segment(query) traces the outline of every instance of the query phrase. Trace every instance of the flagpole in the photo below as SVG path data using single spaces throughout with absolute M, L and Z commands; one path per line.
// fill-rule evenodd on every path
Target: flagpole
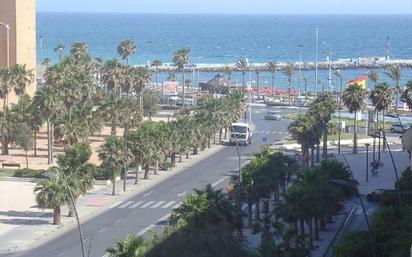
M 317 91 L 318 75 L 318 47 L 319 33 L 319 29 L 320 28 L 316 27 L 316 38 L 315 61 L 315 95 L 317 95 Z

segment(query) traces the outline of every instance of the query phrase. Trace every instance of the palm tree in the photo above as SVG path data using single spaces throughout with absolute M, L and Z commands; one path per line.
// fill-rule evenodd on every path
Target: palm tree
M 43 180 L 37 184 L 34 190 L 36 194 L 36 202 L 40 208 L 44 209 L 53 208 L 53 225 L 61 225 L 61 205 L 68 203 L 67 188 L 62 177 L 56 175 L 46 180 Z
M 260 80 L 259 82 L 260 77 L 258 76 L 260 76 L 260 72 L 259 68 L 256 67 L 254 70 L 256 75 L 256 81 L 257 95 L 258 99 L 259 97 L 259 84 Z
M 338 104 L 335 99 L 331 93 L 320 93 L 316 99 L 310 104 L 309 109 L 309 115 L 313 115 L 317 121 L 321 124 L 323 132 L 323 157 L 327 159 L 327 143 L 328 129 L 329 123 L 331 119 L 332 114 L 335 113 L 336 108 L 338 108 Z
M 231 78 L 233 70 L 230 66 L 225 66 L 223 70 L 223 73 L 227 75 L 227 78 L 230 83 L 231 79 Z
M 116 191 L 116 174 L 119 169 L 129 160 L 129 155 L 127 151 L 126 153 L 126 149 L 123 138 L 112 135 L 105 139 L 106 140 L 104 144 L 100 147 L 99 152 L 99 157 L 103 162 L 104 165 L 112 170 L 112 181 L 113 185 L 112 190 L 112 195 L 115 195 Z
M 291 92 L 292 82 L 292 78 L 295 72 L 293 64 L 287 64 L 282 72 L 282 73 L 288 77 L 288 98 L 289 106 L 291 103 Z
M 46 71 L 49 67 L 51 63 L 51 59 L 49 58 L 44 58 L 43 62 L 41 63 L 43 67 L 44 65 L 46 69 L 45 69 Z
M 184 107 L 185 105 L 185 65 L 187 65 L 190 61 L 190 56 L 189 58 L 190 50 L 189 48 L 184 48 L 177 50 L 174 54 L 173 61 L 178 70 L 180 70 L 182 73 L 182 91 L 183 97 L 182 101 Z
M 368 71 L 367 75 L 369 79 L 373 81 L 375 86 L 376 86 L 376 85 L 378 82 L 380 78 L 380 76 L 379 72 L 374 70 L 369 70 L 371 71 Z
M 155 91 L 157 91 L 158 83 L 159 83 L 158 78 L 158 70 L 160 65 L 161 67 L 162 63 L 160 60 L 154 60 L 151 64 L 152 67 L 156 67 L 155 68 L 156 84 Z M 163 96 L 164 90 L 163 85 L 162 83 L 162 88 L 161 93 Z
M 302 77 L 303 82 L 304 80 L 304 85 L 305 99 L 309 98 L 308 97 L 307 91 L 308 79 L 307 77 Z
M 106 121 L 110 122 L 111 126 L 111 135 L 116 135 L 117 124 L 120 122 L 121 112 L 120 114 L 122 103 L 122 99 L 117 97 L 114 93 L 109 93 L 105 95 L 102 102 L 98 109 L 101 114 L 102 114 Z
M 135 53 L 137 48 L 134 42 L 130 40 L 126 40 L 121 42 L 120 43 L 117 47 L 117 51 L 120 56 L 121 56 L 124 61 L 125 59 L 127 64 L 128 64 L 129 56 Z
M 243 86 L 242 93 L 245 94 L 246 90 L 246 82 L 245 77 L 246 73 L 249 69 L 249 65 L 247 60 L 243 58 L 243 59 L 238 60 L 235 64 L 236 68 L 242 72 L 242 77 L 243 81 L 242 86 Z
M 132 90 L 138 98 L 139 105 L 139 109 L 142 115 L 143 115 L 144 110 L 143 109 L 143 93 L 145 88 L 149 82 L 150 80 L 150 72 L 148 68 L 144 67 L 136 67 L 138 68 L 134 68 L 131 75 L 133 79 L 132 86 Z
M 59 61 L 60 63 L 62 60 L 62 52 L 65 47 L 63 46 L 65 45 L 59 44 L 55 49 L 54 47 L 54 52 L 57 52 L 58 53 Z
M 2 154 L 7 156 L 8 152 L 8 145 L 5 139 L 5 129 L 7 126 L 7 122 L 8 98 L 9 93 L 13 90 L 17 96 L 22 96 L 25 92 L 26 87 L 33 81 L 34 77 L 32 70 L 28 70 L 25 65 L 16 64 L 9 68 L 0 70 L 0 97 L 3 98 L 3 127 L 2 132 L 3 136 L 2 141 Z
M 383 121 L 382 127 L 382 131 L 385 131 L 385 111 L 389 109 L 392 104 L 393 98 L 392 94 L 392 90 L 391 90 L 386 82 L 382 83 L 376 83 L 375 86 L 374 90 L 371 91 L 370 96 L 371 101 L 372 99 L 372 103 L 375 107 L 376 112 L 382 112 L 382 123 Z M 385 149 L 386 144 L 384 144 L 382 149 Z M 379 139 L 379 144 L 380 142 L 380 137 Z M 379 130 L 381 129 L 380 127 Z
M 350 113 L 354 113 L 354 128 L 353 143 L 354 141 L 353 153 L 356 154 L 357 152 L 357 112 L 363 108 L 365 104 L 366 90 L 361 86 L 357 84 L 350 84 L 345 90 L 342 95 L 342 99 L 344 104 L 348 107 Z
M 41 88 L 37 91 L 35 96 L 33 100 L 33 103 L 35 107 L 39 112 L 42 116 L 47 117 L 47 127 L 48 149 L 48 164 L 53 164 L 53 155 L 54 149 L 53 151 L 54 135 L 54 125 L 60 112 L 62 104 L 56 88 L 51 86 L 47 85 Z
M 389 64 L 386 70 L 385 75 L 386 75 L 392 79 L 395 83 L 396 92 L 395 109 L 396 110 L 397 110 L 399 102 L 399 94 L 401 90 L 400 88 L 400 84 L 402 69 L 400 64 Z
M 110 257 L 142 257 L 145 252 L 146 252 L 147 248 L 146 244 L 143 238 L 139 236 L 129 235 L 128 235 L 126 239 L 123 241 L 117 241 L 116 244 L 116 248 L 109 248 L 105 251 L 109 254 Z
M 88 49 L 88 47 L 86 43 L 82 42 L 77 42 L 72 45 L 70 50 L 70 54 L 77 59 L 78 59 L 87 55 Z
M 266 64 L 265 68 L 271 73 L 272 77 L 272 92 L 273 92 L 275 84 L 275 77 L 277 69 L 277 66 L 276 61 L 270 61 Z

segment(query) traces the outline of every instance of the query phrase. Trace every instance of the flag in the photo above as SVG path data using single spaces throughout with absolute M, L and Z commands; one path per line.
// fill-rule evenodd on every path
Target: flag
M 362 87 L 362 89 L 367 90 L 367 84 L 366 86 L 367 76 L 365 75 L 362 76 L 354 80 L 348 81 L 347 83 L 347 87 L 351 85 L 358 85 Z

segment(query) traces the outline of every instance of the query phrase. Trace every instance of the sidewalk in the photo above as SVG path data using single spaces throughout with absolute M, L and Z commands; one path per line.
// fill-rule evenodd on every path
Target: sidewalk
M 10 198 L 8 199 L 0 199 L 2 203 L 0 211 L 0 253 L 9 253 L 26 248 L 34 246 L 58 236 L 67 231 L 75 226 L 75 219 L 66 217 L 68 210 L 67 206 L 62 208 L 62 225 L 55 226 L 51 225 L 53 215 L 51 209 L 41 210 L 35 205 L 33 189 L 36 183 L 32 182 L 8 181 L 2 180 L 0 186 L 0 192 L 1 198 Z M 97 186 L 77 201 L 77 206 L 80 217 L 82 223 L 105 211 L 114 203 L 131 197 L 136 194 L 148 189 L 191 166 L 223 149 L 223 145 L 212 145 L 212 147 L 188 159 L 182 158 L 182 163 L 177 163 L 177 167 L 167 171 L 159 171 L 159 175 L 151 175 L 149 180 L 143 180 L 144 171 L 140 172 L 138 185 L 133 185 L 134 179 L 129 179 L 126 192 L 120 192 L 123 188 L 123 181 L 117 182 L 117 188 L 118 192 L 116 196 L 111 195 L 112 186 Z M 19 201 L 25 203 L 25 207 L 12 205 Z M 134 174 L 129 170 L 129 175 Z

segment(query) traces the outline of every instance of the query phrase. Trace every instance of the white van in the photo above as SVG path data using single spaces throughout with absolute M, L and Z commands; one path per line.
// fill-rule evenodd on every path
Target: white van
M 250 128 L 249 124 L 245 123 L 237 122 L 239 123 L 232 123 L 231 127 L 230 128 L 230 144 L 237 144 L 235 143 L 247 145 L 252 143 L 252 132 Z

